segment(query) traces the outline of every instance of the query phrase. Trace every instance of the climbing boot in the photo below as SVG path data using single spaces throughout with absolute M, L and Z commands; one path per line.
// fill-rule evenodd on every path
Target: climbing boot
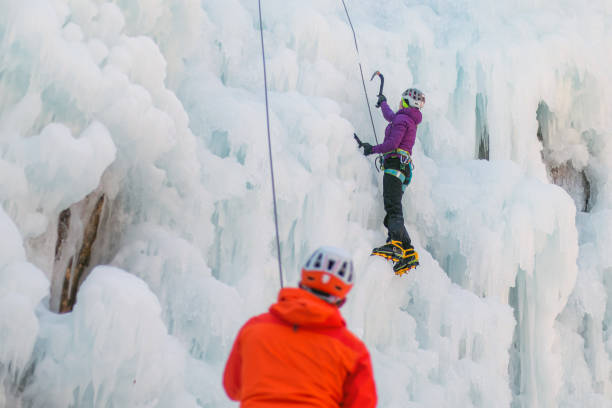
M 401 276 L 406 273 L 410 270 L 415 268 L 419 265 L 418 258 L 419 260 L 418 254 L 411 245 L 403 251 L 403 256 L 399 260 L 394 263 L 393 269 L 396 275 Z
M 380 256 L 388 260 L 393 260 L 391 261 L 398 262 L 403 257 L 404 253 L 404 249 L 401 241 L 392 240 L 379 247 L 373 249 L 371 255 L 375 255 Z

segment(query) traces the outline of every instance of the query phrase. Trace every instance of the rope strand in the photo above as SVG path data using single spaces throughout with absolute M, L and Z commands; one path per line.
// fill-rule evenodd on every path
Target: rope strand
M 271 143 L 270 128 L 269 111 L 268 94 L 267 79 L 265 57 L 262 16 L 261 7 L 261 0 L 258 0 L 259 12 L 260 34 L 261 39 L 262 59 L 264 75 L 265 102 L 266 108 L 266 114 L 267 132 L 269 156 L 269 160 L 271 176 L 273 201 L 274 217 L 278 263 L 280 283 L 281 288 L 283 288 L 283 276 L 281 258 L 281 253 L 278 222 L 277 201 L 276 197 L 274 173 L 272 153 Z
M 377 145 L 379 144 L 376 132 L 372 114 L 368 97 L 364 78 L 362 68 L 355 31 L 347 8 L 344 0 L 342 0 L 342 4 L 343 4 L 346 15 L 354 37 L 354 43 L 358 58 L 359 67 L 366 103 L 371 121 L 372 126 L 375 140 Z

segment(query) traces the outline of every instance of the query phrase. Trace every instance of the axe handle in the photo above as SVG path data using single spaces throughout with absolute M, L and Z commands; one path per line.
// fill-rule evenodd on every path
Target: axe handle
M 354 138 L 358 144 L 359 147 L 362 147 L 363 144 L 357 135 L 354 132 Z

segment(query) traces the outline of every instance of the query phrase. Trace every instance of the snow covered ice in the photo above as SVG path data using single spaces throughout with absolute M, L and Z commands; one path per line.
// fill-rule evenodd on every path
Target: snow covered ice
M 346 1 L 360 46 L 358 57 L 341 1 L 294 2 L 262 0 L 273 150 L 285 285 L 295 286 L 304 257 L 320 245 L 337 245 L 353 253 L 358 273 L 356 285 L 342 311 L 350 327 L 370 348 L 381 407 L 612 407 L 612 153 L 611 2 L 442 0 Z M 239 0 L 22 0 L 0 0 L 0 407 L 234 407 L 220 386 L 223 367 L 238 328 L 253 314 L 265 311 L 279 289 L 270 182 L 257 2 Z M 359 60 L 366 76 L 379 69 L 385 76 L 385 94 L 393 108 L 405 87 L 416 86 L 428 95 L 414 151 L 415 175 L 403 201 L 407 228 L 420 255 L 420 267 L 406 277 L 396 278 L 387 262 L 369 257 L 370 250 L 384 241 L 381 175 L 357 149 L 351 133 L 375 143 L 358 68 Z M 70 304 L 71 283 L 65 273 L 82 274 L 76 303 Z M 379 141 L 386 122 L 372 107 Z M 379 82 L 365 80 L 372 106 Z

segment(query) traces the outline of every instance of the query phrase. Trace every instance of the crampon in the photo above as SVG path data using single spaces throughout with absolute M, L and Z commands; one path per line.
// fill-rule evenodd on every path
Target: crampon
M 401 276 L 407 273 L 412 269 L 416 268 L 419 265 L 418 258 L 419 260 L 418 253 L 411 247 L 405 250 L 404 249 L 403 257 L 397 261 L 395 263 L 393 267 L 394 272 L 397 276 Z
M 391 261 L 396 262 L 403 258 L 405 251 L 402 245 L 401 241 L 390 240 L 385 244 L 372 250 L 371 255 L 381 256 L 386 259 Z

